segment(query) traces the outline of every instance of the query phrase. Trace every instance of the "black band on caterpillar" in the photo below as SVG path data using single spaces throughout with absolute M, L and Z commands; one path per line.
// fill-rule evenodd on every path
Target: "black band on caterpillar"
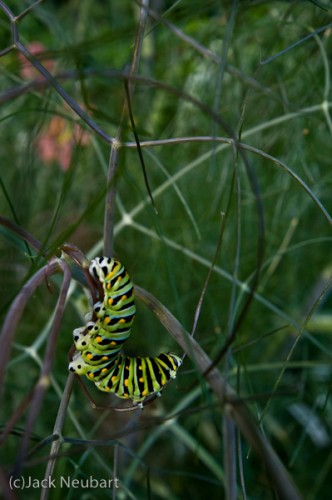
M 155 394 L 159 396 L 161 391 L 170 380 L 176 378 L 176 373 L 182 362 L 181 358 L 175 354 L 171 353 L 163 353 L 154 358 L 150 357 L 132 357 L 121 355 L 116 356 L 113 360 L 101 360 L 95 367 L 92 362 L 88 360 L 84 360 L 83 356 L 79 356 L 70 363 L 69 368 L 72 371 L 80 375 L 85 375 L 89 380 L 94 381 L 97 388 L 105 392 L 113 393 L 120 398 L 127 399 L 131 399 L 137 403 L 144 401 L 147 397 Z
M 180 357 L 172 353 L 163 353 L 156 357 L 133 357 L 125 356 L 119 353 L 123 343 L 129 338 L 136 311 L 134 300 L 134 289 L 127 272 L 123 265 L 115 258 L 98 257 L 91 262 L 89 271 L 98 286 L 100 300 L 94 304 L 93 308 L 96 321 L 89 321 L 86 326 L 75 329 L 73 333 L 76 350 L 68 369 L 79 375 L 85 375 L 89 380 L 93 381 L 99 390 L 112 393 L 121 398 L 130 399 L 141 405 L 146 398 L 152 395 L 159 395 L 162 390 L 169 380 L 176 377 L 176 373 L 182 362 Z
M 148 357 L 131 357 L 120 355 L 109 373 L 105 371 L 95 384 L 102 391 L 113 393 L 119 397 L 126 399 L 130 398 L 137 403 L 144 401 L 147 397 L 155 394 L 159 396 L 161 391 L 170 380 L 175 378 L 177 370 L 181 365 L 182 361 L 180 357 L 172 353 L 163 353 L 154 358 Z
M 89 272 L 94 279 L 98 281 L 103 290 L 103 300 L 94 304 L 94 312 L 98 319 L 96 322 L 91 321 L 87 323 L 86 328 L 75 329 L 73 333 L 74 337 L 75 346 L 78 351 L 89 349 L 91 341 L 94 348 L 107 349 L 113 348 L 115 350 L 118 344 L 120 350 L 122 344 L 129 338 L 136 311 L 134 300 L 134 290 L 133 285 L 125 268 L 117 259 L 102 257 L 98 257 L 91 262 Z

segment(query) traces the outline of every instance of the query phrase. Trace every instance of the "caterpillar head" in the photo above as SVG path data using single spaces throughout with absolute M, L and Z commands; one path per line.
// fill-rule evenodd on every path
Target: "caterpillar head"
M 177 369 L 182 365 L 182 358 L 176 354 L 169 352 L 168 354 L 172 359 L 174 363 L 175 364 Z
M 182 364 L 182 358 L 177 355 L 173 353 L 169 352 L 168 355 L 171 360 L 172 360 L 174 365 L 173 370 L 171 368 L 170 373 L 171 378 L 176 378 L 176 373 L 178 369 Z
M 176 377 L 177 372 L 178 368 L 182 365 L 182 358 L 175 354 L 170 352 L 166 353 L 168 354 L 163 353 L 159 354 L 159 355 L 156 359 L 157 363 L 161 364 L 164 368 L 166 368 L 169 375 L 168 376 L 168 381 L 170 378 L 175 379 Z

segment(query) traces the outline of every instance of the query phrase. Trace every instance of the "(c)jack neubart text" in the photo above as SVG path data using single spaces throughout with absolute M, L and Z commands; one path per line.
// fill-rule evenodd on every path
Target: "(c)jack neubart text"
M 34 478 L 30 476 L 26 477 L 21 476 L 19 477 L 15 477 L 11 476 L 9 480 L 9 485 L 11 490 L 35 489 L 68 488 L 100 489 L 118 488 L 120 487 L 118 478 L 106 479 L 105 478 L 99 479 L 90 476 L 83 478 L 73 478 L 70 476 L 61 476 L 58 478 L 52 478 L 50 477 L 42 479 Z

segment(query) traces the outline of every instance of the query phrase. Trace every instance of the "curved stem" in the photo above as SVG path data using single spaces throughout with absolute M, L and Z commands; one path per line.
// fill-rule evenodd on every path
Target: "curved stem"
M 0 400 L 1 398 L 1 392 L 3 389 L 4 385 L 3 381 L 6 367 L 9 357 L 11 347 L 17 327 L 27 303 L 35 291 L 35 290 L 47 277 L 60 271 L 59 259 L 55 259 L 44 266 L 35 273 L 23 287 L 13 302 L 4 321 L 1 333 L 1 339 L 2 347 L 0 351 Z
M 60 330 L 63 315 L 65 307 L 65 303 L 71 280 L 71 273 L 68 265 L 63 261 L 58 261 L 57 263 L 63 273 L 63 280 L 57 304 L 53 322 L 46 350 L 45 358 L 38 382 L 35 387 L 30 407 L 18 457 L 16 464 L 14 475 L 18 478 L 21 473 L 21 468 L 25 458 L 32 430 L 38 416 L 45 393 L 50 384 L 50 375 L 56 350 L 56 345 L 58 334 Z
M 268 475 L 274 486 L 282 499 L 289 500 L 300 500 L 300 496 L 296 488 L 283 465 L 274 451 L 259 429 L 252 417 L 244 401 L 239 398 L 233 388 L 229 385 L 216 367 L 208 371 L 206 378 L 217 398 L 224 407 L 227 414 L 237 426 L 248 442 L 260 458 L 262 463 L 266 469 Z M 190 334 L 186 331 L 178 321 L 153 295 L 138 286 L 135 286 L 135 294 L 145 305 L 154 312 L 162 324 L 193 361 L 198 369 L 203 375 L 210 367 L 212 362 L 205 352 Z

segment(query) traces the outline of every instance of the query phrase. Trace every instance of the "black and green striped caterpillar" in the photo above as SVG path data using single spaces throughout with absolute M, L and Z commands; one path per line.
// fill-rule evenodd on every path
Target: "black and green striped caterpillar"
M 94 350 L 106 350 L 115 352 L 119 352 L 123 343 L 129 338 L 136 311 L 134 300 L 134 290 L 133 285 L 125 268 L 117 259 L 112 259 L 104 257 L 93 259 L 89 268 L 89 272 L 98 287 L 100 296 L 103 300 L 95 303 L 93 307 L 94 314 L 98 320 L 88 322 L 86 326 L 74 330 L 73 334 L 75 346 L 78 351 L 84 351 L 91 348 Z
M 162 353 L 156 357 L 129 357 L 120 353 L 123 343 L 129 338 L 136 311 L 134 300 L 134 289 L 128 274 L 123 265 L 115 258 L 98 257 L 91 262 L 89 272 L 98 288 L 100 300 L 93 305 L 93 314 L 97 321 L 89 321 L 86 326 L 75 329 L 73 333 L 76 351 L 69 366 L 69 370 L 79 375 L 84 375 L 90 380 L 94 382 L 98 389 L 106 392 L 113 393 L 120 398 L 131 399 L 140 405 L 150 396 L 159 395 L 169 380 L 176 377 L 176 373 L 182 362 L 180 357 L 172 353 Z
M 120 398 L 131 399 L 136 403 L 142 402 L 149 396 L 155 394 L 160 395 L 161 391 L 171 378 L 176 378 L 176 372 L 182 362 L 180 357 L 172 353 L 162 353 L 156 357 L 131 357 L 120 354 L 114 357 L 110 356 L 109 358 L 100 359 L 95 363 L 96 359 L 93 355 L 92 362 L 87 361 L 82 355 L 76 356 L 71 363 L 70 369 L 80 375 L 85 375 L 89 380 L 93 381 L 98 389 L 106 392 L 113 393 Z

